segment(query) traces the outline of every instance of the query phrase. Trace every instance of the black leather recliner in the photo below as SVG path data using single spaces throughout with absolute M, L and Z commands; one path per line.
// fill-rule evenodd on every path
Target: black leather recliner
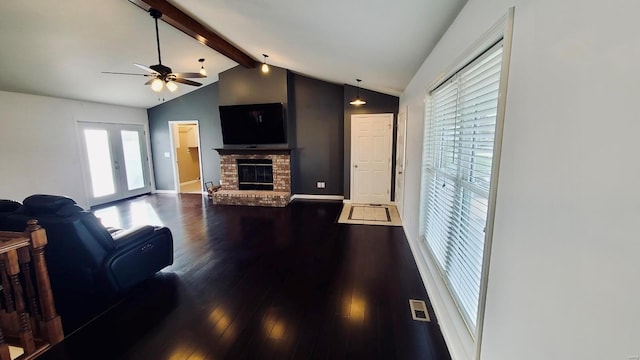
M 12 228 L 8 219 L 8 216 L 20 208 L 23 205 L 18 202 L 10 200 L 0 199 L 0 230 L 11 230 Z M 22 232 L 26 227 L 26 223 L 23 227 Z
M 23 201 L 23 206 L 9 214 L 3 214 L 0 223 L 5 229 L 0 230 L 24 231 L 28 220 L 37 219 L 39 224 L 45 228 L 49 244 L 44 249 L 56 304 L 64 322 L 65 313 L 72 314 L 76 306 L 84 306 L 83 302 L 92 301 L 108 306 L 109 300 L 122 294 L 165 267 L 173 263 L 173 241 L 171 232 L 167 227 L 141 226 L 125 230 L 109 231 L 91 212 L 83 210 L 71 198 L 51 195 L 32 195 Z
M 10 200 L 6 200 L 2 199 L 1 201 L 0 199 L 0 213 L 9 213 L 14 211 L 21 207 L 21 204 L 18 202 Z

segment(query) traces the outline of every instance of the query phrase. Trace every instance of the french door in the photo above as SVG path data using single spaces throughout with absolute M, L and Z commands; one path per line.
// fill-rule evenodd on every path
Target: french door
M 86 174 L 89 204 L 91 206 L 97 205 L 151 192 L 146 142 L 143 125 L 114 124 L 79 122 L 81 137 L 80 141 L 83 148 Z

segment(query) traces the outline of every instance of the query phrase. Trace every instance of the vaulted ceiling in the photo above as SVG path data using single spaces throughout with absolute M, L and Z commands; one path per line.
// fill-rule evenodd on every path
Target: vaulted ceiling
M 259 61 L 263 60 L 262 53 L 269 54 L 268 63 L 326 81 L 356 85 L 355 78 L 363 79 L 361 87 L 393 95 L 400 95 L 413 75 L 467 0 L 332 0 L 316 1 L 292 0 L 168 0 L 174 5 L 211 29 Z M 126 0 L 66 0 L 62 1 L 31 0 L 27 1 L 0 1 L 0 47 L 0 90 L 148 108 L 196 89 L 182 84 L 174 94 L 164 91 L 158 95 L 143 85 L 148 79 L 140 76 L 110 75 L 101 72 L 119 72 L 142 73 L 133 63 L 149 65 L 158 63 L 153 20 L 148 13 Z M 160 45 L 162 50 L 162 63 L 177 72 L 197 72 L 200 66 L 197 59 L 204 58 L 209 78 L 195 79 L 206 85 L 218 80 L 217 74 L 237 64 L 165 23 L 159 22 Z

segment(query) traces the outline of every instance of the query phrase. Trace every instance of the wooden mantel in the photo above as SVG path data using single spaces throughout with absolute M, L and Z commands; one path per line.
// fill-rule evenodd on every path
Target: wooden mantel
M 223 148 L 214 148 L 220 155 L 231 155 L 238 154 L 236 155 L 249 154 L 262 154 L 285 155 L 289 155 L 294 148 L 282 147 L 275 147 L 271 148 L 265 147 L 225 147 Z

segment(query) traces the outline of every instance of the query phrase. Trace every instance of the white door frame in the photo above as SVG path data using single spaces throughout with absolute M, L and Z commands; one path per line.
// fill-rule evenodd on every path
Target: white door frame
M 174 138 L 174 128 L 182 124 L 195 125 L 197 139 L 198 145 L 199 165 L 200 173 L 200 182 L 201 192 L 204 192 L 204 187 L 203 182 L 204 180 L 202 168 L 202 148 L 200 140 L 200 128 L 198 120 L 178 120 L 174 121 L 168 121 L 169 128 L 170 142 L 170 149 L 175 192 L 180 194 L 180 187 L 179 174 L 178 170 L 176 149 L 174 145 L 176 141 Z
M 358 118 L 373 117 L 390 118 L 389 138 L 389 142 L 388 146 L 389 150 L 389 159 L 387 171 L 389 175 L 388 180 L 388 198 L 386 202 L 387 204 L 391 203 L 392 170 L 392 161 L 391 157 L 394 155 L 393 150 L 393 123 L 394 113 L 378 113 L 376 114 L 355 114 L 351 115 L 351 124 L 350 165 L 349 172 L 350 170 L 350 202 L 355 202 L 355 185 L 353 168 L 355 168 L 354 153 L 354 137 L 353 124 Z
M 76 127 L 82 160 L 80 165 L 87 201 L 89 207 L 103 204 L 145 194 L 153 191 L 152 173 L 149 158 L 149 144 L 146 125 L 131 123 L 115 123 L 84 121 L 76 121 Z M 113 139 L 112 137 L 115 130 L 129 129 L 139 131 L 138 127 L 143 130 L 142 139 L 140 139 L 145 143 L 140 147 L 143 176 L 145 183 L 143 188 L 131 190 L 125 190 L 126 186 L 125 177 L 127 173 L 120 173 L 118 169 L 114 169 L 116 172 L 113 179 L 116 191 L 114 194 L 97 198 L 93 196 L 92 182 L 89 163 L 89 157 L 85 140 L 84 130 L 92 128 L 106 130 L 109 134 L 109 144 L 112 158 L 112 161 L 120 161 L 123 157 L 122 150 L 122 145 L 114 147 Z M 117 167 L 126 166 L 124 162 Z
M 403 212 L 405 190 L 406 168 L 406 164 L 407 122 L 408 107 L 406 107 L 398 114 L 397 127 L 397 132 L 396 139 L 397 139 L 402 135 L 404 140 L 403 145 L 402 152 L 399 151 L 400 149 L 398 140 L 396 140 L 396 181 L 394 185 L 396 185 L 395 190 L 395 201 L 400 217 L 402 218 L 404 211 Z M 397 184 L 398 182 L 398 175 L 401 175 L 401 180 L 402 196 L 399 196 Z M 400 152 L 402 155 L 402 159 L 398 159 L 397 156 Z M 401 131 L 401 123 L 403 123 L 402 132 Z

